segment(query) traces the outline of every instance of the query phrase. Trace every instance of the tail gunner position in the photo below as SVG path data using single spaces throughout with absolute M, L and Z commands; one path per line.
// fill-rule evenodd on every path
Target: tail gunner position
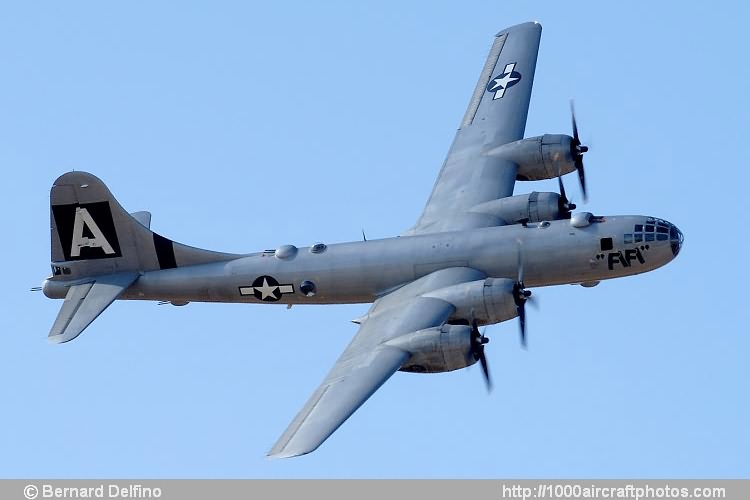
M 56 179 L 51 191 L 52 276 L 42 284 L 46 297 L 65 299 L 48 338 L 57 343 L 73 340 L 116 299 L 151 300 L 183 305 L 191 301 L 296 304 L 374 303 L 366 315 L 355 321 L 361 327 L 332 369 L 268 454 L 275 457 L 290 457 L 312 452 L 325 440 L 396 371 L 431 373 L 455 370 L 480 362 L 489 387 L 490 379 L 483 347 L 489 340 L 479 333 L 478 326 L 519 318 L 522 345 L 526 340 L 525 303 L 532 297 L 529 288 L 563 284 L 597 285 L 598 281 L 648 272 L 669 262 L 678 255 L 684 237 L 676 226 L 659 218 L 633 215 L 599 216 L 577 211 L 566 195 L 561 176 L 576 171 L 585 197 L 584 152 L 573 115 L 572 136 L 552 134 L 523 139 L 541 32 L 539 23 L 525 23 L 501 31 L 495 38 L 464 117 L 423 213 L 415 225 L 399 238 L 296 248 L 289 244 L 272 251 L 239 255 L 198 249 L 175 242 L 150 230 L 149 212 L 127 213 L 98 178 L 85 172 L 69 172 Z M 560 192 L 535 192 L 513 196 L 515 182 L 557 178 Z

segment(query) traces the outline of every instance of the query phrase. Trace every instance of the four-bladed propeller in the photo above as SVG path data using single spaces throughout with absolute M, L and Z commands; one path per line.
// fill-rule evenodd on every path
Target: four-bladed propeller
M 535 306 L 531 291 L 525 289 L 523 280 L 524 274 L 523 265 L 522 242 L 518 239 L 518 257 L 517 280 L 514 284 L 512 290 L 513 299 L 517 309 L 520 325 L 520 337 L 522 348 L 527 349 L 526 332 L 526 319 L 525 306 L 528 301 Z M 485 345 L 490 341 L 483 333 L 480 333 L 476 319 L 472 319 L 471 324 L 472 329 L 471 336 L 471 347 L 474 359 L 480 363 L 488 391 L 492 390 L 492 384 L 487 361 L 485 354 Z
M 586 146 L 581 144 L 575 115 L 574 102 L 570 100 L 573 135 L 570 147 L 576 170 L 578 174 L 584 201 L 587 201 L 587 195 L 584 166 L 583 165 L 583 155 L 590 149 Z M 572 211 L 576 209 L 576 205 L 568 199 L 562 179 L 562 175 L 559 163 L 557 175 L 560 197 L 558 203 L 558 208 L 562 218 L 570 218 Z
M 535 304 L 532 298 L 532 292 L 526 289 L 523 280 L 524 274 L 522 242 L 518 239 L 518 252 L 517 279 L 512 288 L 512 295 L 518 313 L 520 332 L 520 341 L 523 348 L 527 349 L 526 322 L 526 312 L 525 307 L 527 302 Z M 571 143 L 571 153 L 573 157 L 578 175 L 584 200 L 587 201 L 587 195 L 583 159 L 583 155 L 590 149 L 581 143 L 575 115 L 574 102 L 570 100 L 573 135 Z M 474 359 L 480 362 L 488 391 L 492 388 L 488 365 L 484 350 L 489 340 L 484 334 L 479 332 L 476 320 L 472 320 L 472 348 Z M 560 171 L 558 166 L 558 182 L 560 194 L 559 203 L 560 212 L 569 215 L 577 206 L 569 200 L 567 196 Z
M 558 207 L 561 214 L 565 214 L 563 218 L 570 218 L 572 211 L 576 209 L 576 205 L 567 198 L 562 178 L 560 171 L 559 164 L 558 166 L 558 176 L 557 176 L 559 187 L 560 197 L 558 201 Z
M 531 291 L 525 289 L 523 278 L 523 261 L 522 244 L 520 240 L 518 242 L 518 253 L 517 280 L 514 284 L 512 289 L 513 299 L 516 305 L 519 319 L 521 345 L 525 349 L 527 348 L 526 333 L 526 319 L 525 308 L 526 302 L 530 300 L 532 295 Z
M 474 358 L 480 362 L 484 376 L 488 391 L 491 391 L 492 385 L 487 362 L 484 350 L 485 346 L 489 341 L 489 339 L 479 332 L 476 320 L 472 320 L 472 347 Z
M 587 201 L 587 195 L 584 169 L 583 162 L 583 155 L 587 152 L 589 148 L 581 143 L 579 136 L 578 131 L 573 100 L 571 100 L 570 103 L 573 134 L 573 138 L 571 142 L 571 155 L 573 156 L 581 187 L 584 201 Z

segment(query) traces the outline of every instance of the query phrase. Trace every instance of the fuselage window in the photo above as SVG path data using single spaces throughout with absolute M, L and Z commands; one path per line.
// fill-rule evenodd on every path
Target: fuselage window
M 58 276 L 62 274 L 69 275 L 71 274 L 71 269 L 66 267 L 54 266 L 52 266 L 53 271 L 53 275 Z
M 316 243 L 312 247 L 311 246 L 309 251 L 312 253 L 317 254 L 322 253 L 326 251 L 327 247 L 324 243 Z
M 613 249 L 613 239 L 611 238 L 601 238 L 600 243 L 601 252 L 602 251 L 608 251 Z

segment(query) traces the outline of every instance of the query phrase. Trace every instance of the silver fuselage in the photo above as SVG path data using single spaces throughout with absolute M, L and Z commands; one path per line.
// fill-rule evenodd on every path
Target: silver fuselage
M 246 289 L 260 276 L 273 276 L 279 283 L 292 285 L 293 291 L 269 303 L 286 304 L 324 304 L 372 302 L 385 293 L 437 270 L 452 267 L 469 267 L 480 271 L 489 277 L 517 279 L 520 252 L 524 270 L 524 281 L 527 287 L 535 287 L 574 283 L 593 284 L 602 280 L 643 273 L 664 265 L 676 257 L 683 237 L 676 227 L 666 222 L 641 216 L 606 216 L 584 227 L 575 227 L 569 219 L 535 224 L 506 226 L 328 245 L 321 253 L 312 253 L 309 248 L 299 248 L 293 258 L 281 259 L 271 252 L 251 254 L 228 261 L 146 272 L 122 295 L 120 299 L 169 301 L 178 304 L 188 302 L 218 302 L 263 303 L 256 295 L 239 293 L 242 288 Z M 45 293 L 50 296 L 64 297 L 66 281 L 46 282 Z M 668 226 L 666 233 L 653 232 L 633 235 L 635 229 L 656 226 L 656 221 Z M 303 280 L 315 283 L 315 295 L 307 296 L 299 290 Z M 611 238 L 611 249 L 605 239 Z

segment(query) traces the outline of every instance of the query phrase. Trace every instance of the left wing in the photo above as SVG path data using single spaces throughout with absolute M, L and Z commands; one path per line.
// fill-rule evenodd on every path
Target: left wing
M 406 234 L 420 234 L 494 226 L 504 223 L 496 217 L 472 209 L 482 203 L 512 195 L 518 167 L 512 162 L 488 155 L 489 151 L 503 145 L 523 138 L 524 134 L 542 28 L 539 23 L 529 22 L 508 28 L 497 34 L 460 127 L 451 146 L 429 199 L 419 220 Z
M 389 378 L 411 357 L 408 352 L 385 344 L 390 340 L 405 334 L 444 324 L 454 311 L 454 306 L 440 299 L 421 297 L 427 292 L 447 286 L 483 278 L 483 274 L 471 268 L 450 268 L 435 272 L 406 285 L 377 300 L 361 323 L 360 329 L 323 381 L 267 455 L 274 458 L 293 457 L 313 452 Z

